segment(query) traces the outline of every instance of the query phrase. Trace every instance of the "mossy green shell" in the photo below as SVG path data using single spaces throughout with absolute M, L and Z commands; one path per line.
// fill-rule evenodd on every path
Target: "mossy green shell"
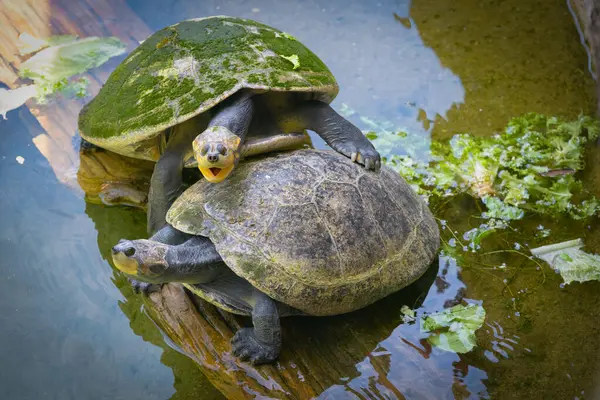
M 436 255 L 440 242 L 438 226 L 428 207 L 399 174 L 384 166 L 379 173 L 369 171 L 336 152 L 317 150 L 298 150 L 250 160 L 239 165 L 235 174 L 217 185 L 201 180 L 186 190 L 175 202 L 167 214 L 167 221 L 177 229 L 187 233 L 209 237 L 225 262 L 233 272 L 276 300 L 312 315 L 333 315 L 352 311 L 370 304 L 410 284 L 423 275 Z
M 112 73 L 96 97 L 82 109 L 79 119 L 79 129 L 82 137 L 92 143 L 127 156 L 153 160 L 158 159 L 164 146 L 163 130 L 203 113 L 242 88 L 247 88 L 259 91 L 298 92 L 306 93 L 307 97 L 330 103 L 339 91 L 336 80 L 324 63 L 304 45 L 286 33 L 254 21 L 224 16 L 217 16 L 183 21 L 156 32 L 135 49 Z M 285 58 L 293 55 L 298 56 L 299 66 Z

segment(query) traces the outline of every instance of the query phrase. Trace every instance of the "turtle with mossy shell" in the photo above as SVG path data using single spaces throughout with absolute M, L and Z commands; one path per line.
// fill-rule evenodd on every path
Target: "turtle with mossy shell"
M 114 265 L 133 279 L 151 284 L 180 282 L 197 295 L 227 311 L 252 317 L 253 328 L 240 329 L 232 340 L 234 354 L 253 363 L 264 363 L 274 361 L 281 348 L 279 317 L 294 314 L 324 316 L 346 313 L 359 309 L 405 287 L 419 278 L 435 258 L 440 242 L 438 227 L 428 207 L 399 174 L 384 165 L 379 174 L 366 170 L 334 151 L 304 149 L 250 159 L 239 165 L 236 174 L 217 186 L 201 179 L 183 192 L 168 211 L 166 225 L 148 240 L 122 240 L 112 248 Z
M 274 119 L 278 134 L 299 133 L 306 129 L 314 131 L 333 149 L 372 170 L 380 169 L 380 155 L 360 130 L 329 107 L 339 90 L 336 80 L 324 63 L 310 50 L 290 35 L 255 21 L 227 16 L 214 16 L 183 21 L 155 32 L 132 52 L 112 73 L 96 97 L 83 108 L 79 117 L 79 129 L 82 139 L 92 144 L 126 156 L 157 161 L 151 180 L 148 209 L 148 230 L 151 235 L 164 225 L 167 210 L 180 192 L 182 168 L 197 166 L 208 182 L 219 183 L 230 175 L 238 163 L 251 120 Z M 278 150 L 272 148 L 273 138 L 265 134 L 262 145 L 263 151 Z

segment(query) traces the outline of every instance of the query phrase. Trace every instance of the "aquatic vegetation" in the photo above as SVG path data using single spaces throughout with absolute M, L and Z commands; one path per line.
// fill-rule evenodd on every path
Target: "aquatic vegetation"
M 486 314 L 485 310 L 481 305 L 475 304 L 462 305 L 460 304 L 455 306 L 434 314 L 427 315 L 420 320 L 421 332 L 431 332 L 431 335 L 427 338 L 428 342 L 434 346 L 446 351 L 458 353 L 465 353 L 470 351 L 475 347 L 476 343 L 475 333 L 483 324 Z
M 416 312 L 412 309 L 406 305 L 403 305 L 400 311 L 402 315 L 402 319 L 404 323 L 411 323 L 415 321 L 416 321 Z
M 89 37 L 81 39 L 71 36 L 61 36 L 56 39 L 47 41 L 48 46 L 43 49 L 21 64 L 19 74 L 23 78 L 32 79 L 37 89 L 37 101 L 42 103 L 46 101 L 48 97 L 59 92 L 76 94 L 80 96 L 85 95 L 87 83 L 81 80 L 70 82 L 70 78 L 103 64 L 111 58 L 125 52 L 125 45 L 116 37 Z
M 398 171 L 425 198 L 454 196 L 465 192 L 483 202 L 488 209 L 482 216 L 486 218 L 495 218 L 509 221 L 523 218 L 525 211 L 551 215 L 567 214 L 574 219 L 583 219 L 596 214 L 600 208 L 599 200 L 588 195 L 574 174 L 584 168 L 583 156 L 586 143 L 597 139 L 600 132 L 600 124 L 594 118 L 582 116 L 573 121 L 565 121 L 558 118 L 531 113 L 511 120 L 503 133 L 488 137 L 474 137 L 468 134 L 457 134 L 448 143 L 432 142 L 431 151 L 432 162 L 427 163 L 413 159 L 409 156 L 392 156 L 386 160 L 387 164 Z M 579 196 L 588 197 L 579 203 L 572 200 Z
M 568 284 L 574 281 L 583 282 L 593 280 L 600 280 L 600 255 L 586 253 L 581 248 L 585 245 L 581 239 L 572 240 L 548 245 L 532 249 L 531 252 L 534 256 L 543 260 L 549 264 L 552 268 L 559 272 L 564 281 L 564 284 Z

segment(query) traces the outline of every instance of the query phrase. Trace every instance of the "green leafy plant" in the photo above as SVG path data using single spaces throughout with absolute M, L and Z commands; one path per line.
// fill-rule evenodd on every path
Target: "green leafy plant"
M 583 282 L 593 280 L 600 280 L 600 256 L 595 254 L 589 254 L 580 249 L 584 246 L 582 239 L 576 239 L 569 241 L 553 244 L 531 249 L 531 253 L 536 257 L 541 259 L 548 263 L 552 268 L 559 272 L 566 285 L 574 281 Z
M 482 327 L 486 314 L 484 309 L 481 305 L 473 304 L 469 304 L 465 306 L 460 304 L 440 312 L 426 316 L 421 319 L 421 332 L 431 332 L 427 339 L 432 345 L 446 351 L 458 353 L 465 353 L 471 351 L 476 345 L 475 331 Z
M 521 219 L 526 211 L 550 215 L 567 214 L 575 219 L 584 219 L 597 213 L 600 208 L 599 200 L 588 195 L 574 173 L 583 169 L 585 144 L 598 138 L 600 131 L 600 123 L 591 117 L 581 116 L 573 121 L 565 121 L 557 118 L 531 113 L 511 120 L 503 133 L 488 137 L 476 137 L 466 134 L 457 134 L 448 142 L 431 142 L 431 162 L 416 160 L 409 155 L 391 156 L 386 159 L 386 163 L 397 171 L 425 198 L 454 196 L 463 192 L 482 200 L 487 209 L 482 217 L 506 220 Z M 574 198 L 588 196 L 585 200 L 575 203 Z

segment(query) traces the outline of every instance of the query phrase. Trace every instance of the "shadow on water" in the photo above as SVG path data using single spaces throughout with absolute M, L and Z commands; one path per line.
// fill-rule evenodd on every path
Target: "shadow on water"
M 341 1 L 159 1 L 127 0 L 127 4 L 153 30 L 186 18 L 225 14 L 255 19 L 290 32 L 324 59 L 338 79 L 342 90 L 333 105 L 339 110 L 344 103 L 370 118 L 387 120 L 399 127 L 439 139 L 464 130 L 483 136 L 503 127 L 510 117 L 529 111 L 571 116 L 595 110 L 593 81 L 586 69 L 587 61 L 564 1 L 516 0 L 479 2 L 474 0 L 349 2 Z M 58 182 L 48 164 L 30 141 L 43 130 L 24 105 L 0 122 L 0 208 L 2 215 L 0 226 L 0 361 L 0 397 L 9 399 L 68 398 L 158 399 L 171 398 L 222 399 L 192 362 L 169 347 L 141 309 L 141 300 L 107 261 L 111 246 L 122 237 L 145 237 L 145 217 L 142 212 L 87 204 Z M 322 346 L 362 346 L 345 350 L 353 355 L 340 365 L 322 364 L 314 368 L 336 368 L 337 381 L 330 381 L 319 398 L 487 398 L 572 398 L 591 388 L 598 370 L 596 338 L 600 336 L 598 282 L 559 287 L 560 277 L 518 254 L 506 253 L 475 264 L 467 253 L 456 259 L 445 257 L 415 286 L 354 314 L 324 319 L 288 319 L 283 322 L 285 337 L 306 354 L 313 354 Z M 460 356 L 429 347 L 417 325 L 402 324 L 400 307 L 407 302 L 423 311 L 437 311 L 460 301 L 482 302 L 487 312 L 486 325 L 477 333 L 478 348 Z M 534 246 L 581 237 L 590 251 L 600 253 L 600 223 L 586 224 L 532 217 L 511 231 L 483 244 L 486 249 Z M 467 198 L 439 211 L 450 227 L 461 232 L 478 225 L 476 206 Z M 599 152 L 592 154 L 585 182 L 600 194 Z M 552 230 L 549 238 L 536 237 L 539 224 Z M 369 128 L 365 120 L 354 119 L 361 128 Z M 109 72 L 117 63 L 113 60 L 105 65 Z M 14 161 L 18 155 L 26 159 L 22 165 Z

